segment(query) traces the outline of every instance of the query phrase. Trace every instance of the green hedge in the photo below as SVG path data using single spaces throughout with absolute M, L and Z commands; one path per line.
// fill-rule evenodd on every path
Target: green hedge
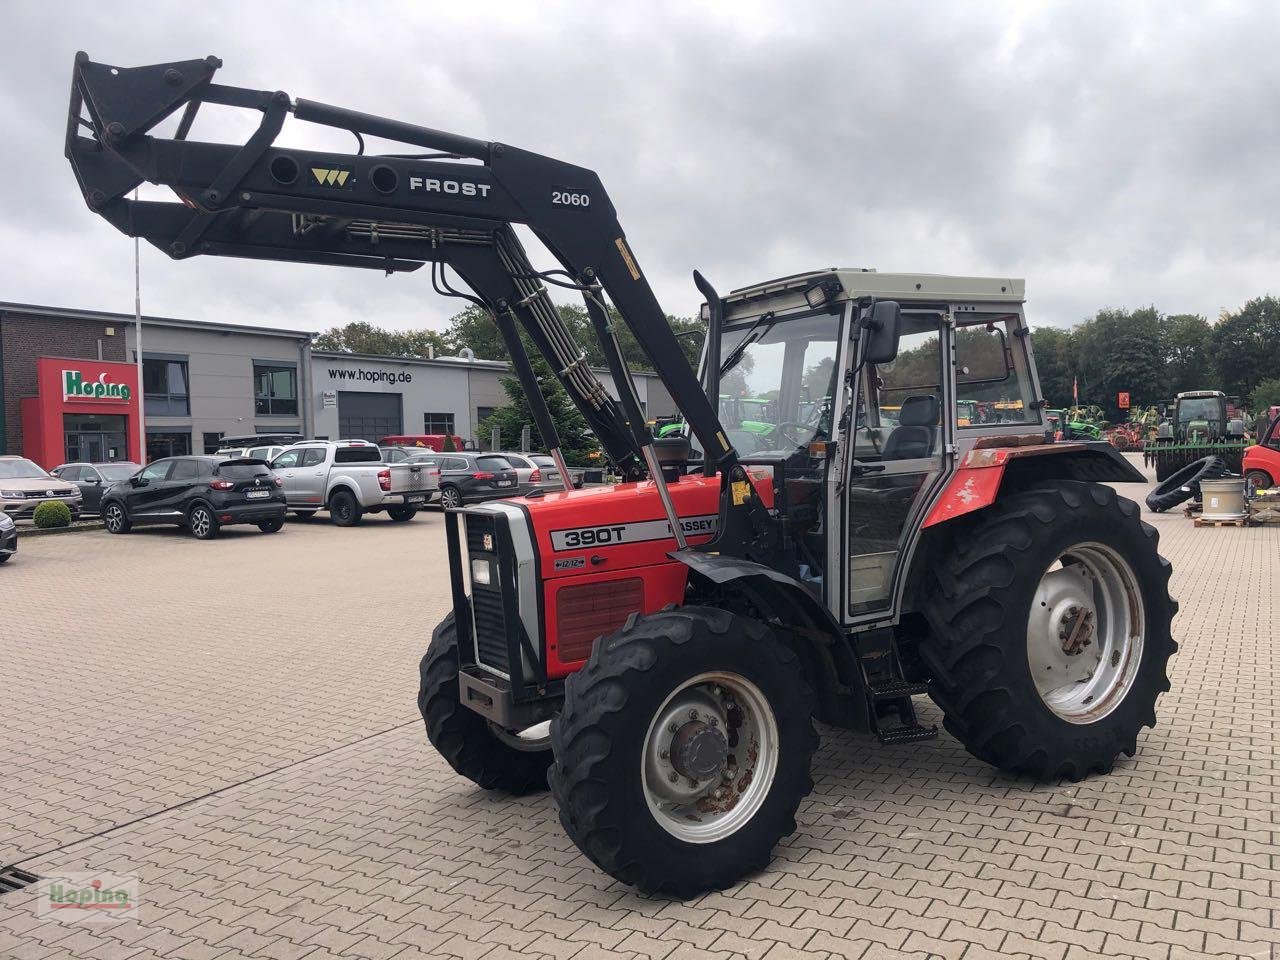
M 63 501 L 44 501 L 35 508 L 33 518 L 35 526 L 42 529 L 68 527 L 73 519 L 70 509 Z

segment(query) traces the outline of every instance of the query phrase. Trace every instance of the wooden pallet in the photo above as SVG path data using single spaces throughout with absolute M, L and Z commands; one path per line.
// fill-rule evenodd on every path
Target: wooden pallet
M 1252 519 L 1247 517 L 1228 519 L 1210 519 L 1199 516 L 1194 516 L 1193 521 L 1194 527 L 1245 527 L 1253 525 Z
M 1190 518 L 1199 516 L 1202 510 L 1202 503 L 1198 501 L 1187 504 L 1184 508 L 1183 511 L 1184 516 Z

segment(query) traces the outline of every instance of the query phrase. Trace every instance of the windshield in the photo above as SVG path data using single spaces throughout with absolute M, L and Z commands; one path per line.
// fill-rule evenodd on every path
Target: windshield
M 128 463 L 101 465 L 96 468 L 105 481 L 114 482 L 125 480 L 132 476 L 139 468 L 136 464 Z
M 780 319 L 757 325 L 754 321 L 731 326 L 723 332 L 720 355 L 728 360 L 720 378 L 720 416 L 730 443 L 745 457 L 764 454 L 788 456 L 815 439 L 829 439 L 840 316 L 834 313 L 818 313 L 794 319 Z
M 43 469 L 33 462 L 22 458 L 17 458 L 8 460 L 0 460 L 0 479 L 21 479 L 38 478 L 45 479 L 50 476 Z
M 1177 421 L 1184 423 L 1198 420 L 1213 421 L 1220 419 L 1222 415 L 1219 398 L 1206 397 L 1204 398 L 1189 398 L 1179 401 L 1177 407 Z

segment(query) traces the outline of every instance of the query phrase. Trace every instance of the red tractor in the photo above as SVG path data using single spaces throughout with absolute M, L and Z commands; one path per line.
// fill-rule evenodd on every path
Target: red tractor
M 683 896 L 728 885 L 766 864 L 809 791 L 817 721 L 904 745 L 937 735 L 917 720 L 913 697 L 930 695 L 947 729 L 975 756 L 1001 769 L 1051 781 L 1109 771 L 1120 754 L 1132 755 L 1167 682 L 1174 604 L 1154 530 L 1105 483 L 1143 479 L 1107 442 L 1054 442 L 1048 431 L 1017 280 L 823 270 L 750 285 L 722 297 L 696 272 L 708 329 L 699 372 L 691 369 L 594 172 L 526 151 L 272 93 L 213 84 L 214 57 L 125 70 L 79 56 L 76 61 L 66 149 L 90 209 L 179 259 L 203 253 L 412 272 L 429 263 L 435 289 L 490 311 L 530 400 L 538 434 L 558 461 L 560 443 L 526 351 L 526 340 L 544 356 L 626 483 L 450 510 L 446 517 L 454 610 L 436 629 L 421 665 L 419 704 L 431 742 L 458 773 L 482 787 L 520 793 L 550 785 L 565 831 L 601 869 L 644 890 Z M 633 332 L 684 417 L 683 434 L 653 438 L 606 312 L 606 297 Z M 619 393 L 615 400 L 594 375 L 546 293 L 548 282 L 581 294 Z M 259 130 L 240 146 L 186 140 L 202 102 L 260 110 Z M 287 114 L 354 133 L 360 152 L 341 154 L 273 146 Z M 770 399 L 772 421 L 734 422 L 715 402 L 722 393 Z M 525 224 L 564 268 L 535 271 L 511 226 Z M 129 194 L 142 179 L 171 186 L 178 202 L 133 202 Z M 364 136 L 399 141 L 425 153 L 365 154 Z M 985 425 L 958 411 L 1000 403 L 1005 416 Z M 184 111 L 172 138 L 150 132 L 176 111 Z M 451 269 L 472 292 L 450 285 Z

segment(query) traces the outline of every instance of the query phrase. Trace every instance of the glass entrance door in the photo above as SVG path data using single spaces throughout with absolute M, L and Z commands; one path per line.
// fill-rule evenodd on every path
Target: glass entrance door
M 126 436 L 126 416 L 120 415 L 66 414 L 64 418 L 64 441 L 66 462 L 82 462 L 97 463 L 123 461 L 128 459 Z

